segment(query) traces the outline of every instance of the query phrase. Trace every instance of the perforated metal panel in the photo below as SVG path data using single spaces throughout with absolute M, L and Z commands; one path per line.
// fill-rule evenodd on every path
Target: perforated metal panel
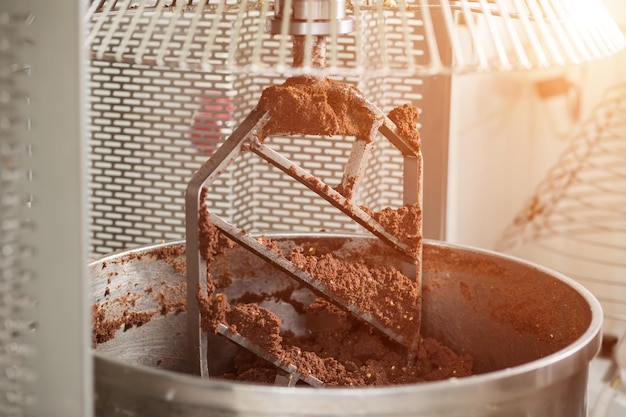
M 78 17 L 82 14 L 79 1 L 57 0 L 0 1 L 0 415 L 10 417 L 89 417 L 92 413 L 90 335 L 90 321 L 85 277 L 86 251 L 84 181 L 85 177 L 84 132 L 81 128 L 83 117 L 83 57 L 80 47 L 81 30 Z
M 35 320 L 34 300 L 22 286 L 31 279 L 23 258 L 33 249 L 24 246 L 21 231 L 28 225 L 24 211 L 29 199 L 24 187 L 29 168 L 28 161 L 29 144 L 19 139 L 25 130 L 29 116 L 27 98 L 29 93 L 26 89 L 30 68 L 20 55 L 20 47 L 30 42 L 26 32 L 28 15 L 0 9 L 0 283 L 0 393 L 0 416 L 22 416 L 25 408 L 33 403 L 33 392 L 32 381 L 36 372 L 28 365 L 28 357 L 33 354 L 34 346 L 24 339 L 24 334 L 29 333 Z
M 106 253 L 123 248 L 184 237 L 184 190 L 192 174 L 252 110 L 266 87 L 284 81 L 284 76 L 180 69 L 171 67 L 92 59 L 89 71 L 91 171 L 90 177 L 91 239 L 93 253 Z M 285 175 L 252 155 L 238 159 L 210 190 L 209 206 L 214 212 L 253 233 L 276 231 L 306 232 L 324 230 L 343 232 L 356 232 L 360 227 L 308 189 L 294 182 Z M 352 137 L 271 137 L 266 143 L 330 184 L 338 184 L 352 143 Z M 374 209 L 402 206 L 402 156 L 380 136 L 356 199 Z M 409 102 L 421 107 L 423 79 L 398 76 L 368 76 L 334 78 L 357 86 L 370 101 L 385 111 Z M 364 43 L 375 43 L 379 34 L 376 20 L 366 23 L 370 29 Z M 228 37 L 232 17 L 226 13 L 217 36 Z M 99 32 L 103 37 L 108 33 L 106 25 L 115 25 L 114 18 L 129 19 L 133 16 L 112 15 L 111 19 L 104 22 Z M 245 41 L 236 45 L 242 55 L 256 53 L 243 37 Z M 402 20 L 392 17 L 387 22 L 387 28 L 392 34 Z M 275 51 L 268 47 L 262 54 L 272 55 Z M 346 44 L 346 55 L 356 46 Z M 417 40 L 422 26 L 415 24 Z

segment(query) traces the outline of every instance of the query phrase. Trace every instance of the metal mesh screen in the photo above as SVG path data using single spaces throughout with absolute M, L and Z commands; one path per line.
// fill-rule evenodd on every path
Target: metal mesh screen
M 254 108 L 264 88 L 284 81 L 284 77 L 276 75 L 197 71 L 92 59 L 89 71 L 91 171 L 90 180 L 91 248 L 94 253 L 105 253 L 132 246 L 184 238 L 184 190 L 192 174 Z M 358 232 L 359 226 L 315 194 L 253 155 L 245 155 L 229 168 L 210 189 L 209 207 L 218 214 L 252 233 L 275 231 L 309 232 L 323 230 L 342 232 Z M 267 142 L 276 150 L 330 184 L 338 184 L 353 138 L 335 137 L 271 137 Z M 356 200 L 375 209 L 402 205 L 402 156 L 380 136 L 360 187 Z M 357 86 L 370 101 L 385 111 L 409 101 L 420 106 L 422 80 L 417 78 L 372 75 L 336 78 Z M 236 45 L 242 54 L 254 53 L 252 35 Z M 376 43 L 379 33 L 373 20 L 363 44 Z M 232 24 L 220 24 L 216 36 L 228 37 Z M 400 19 L 389 19 L 389 33 L 394 33 L 394 25 L 401 25 Z M 348 55 L 355 45 L 345 44 L 345 50 Z M 269 48 L 261 53 L 270 55 L 274 52 Z

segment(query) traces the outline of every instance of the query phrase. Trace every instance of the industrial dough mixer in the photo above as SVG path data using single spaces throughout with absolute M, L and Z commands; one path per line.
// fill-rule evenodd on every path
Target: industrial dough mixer
M 149 269 L 153 258 L 134 251 L 124 253 L 137 261 L 126 265 L 108 257 L 91 267 L 94 286 L 87 291 L 83 271 L 87 253 L 100 255 L 133 246 L 184 237 L 184 189 L 190 177 L 259 100 L 261 86 L 279 83 L 278 78 L 291 74 L 290 35 L 271 36 L 264 30 L 272 2 L 193 1 L 38 1 L 0 1 L 0 141 L 2 260 L 0 359 L 1 412 L 10 415 L 90 415 L 95 398 L 97 415 L 207 415 L 261 415 L 468 414 L 575 415 L 583 411 L 586 364 L 597 347 L 598 309 L 584 290 L 559 276 L 554 287 L 548 271 L 525 264 L 523 270 L 578 301 L 568 314 L 585 327 L 564 350 L 554 347 L 521 363 L 507 363 L 496 348 L 496 363 L 475 378 L 365 390 L 267 387 L 186 376 L 170 363 L 180 356 L 151 355 L 150 348 L 176 349 L 186 342 L 185 313 L 174 305 L 164 321 L 147 319 L 146 311 L 122 310 L 136 320 L 125 330 L 116 327 L 116 338 L 99 344 L 92 355 L 87 339 L 88 323 L 87 304 L 104 308 L 124 294 L 132 305 L 133 288 L 143 290 L 143 301 L 153 300 L 159 308 L 158 295 L 167 289 L 170 296 L 180 294 L 171 270 Z M 427 175 L 445 172 L 445 147 L 449 114 L 450 73 L 569 64 L 609 54 L 623 46 L 623 37 L 615 41 L 615 27 L 595 1 L 561 3 L 557 1 L 421 1 L 412 2 L 348 3 L 347 14 L 356 22 L 350 35 L 329 35 L 327 75 L 358 86 L 367 98 L 386 112 L 408 101 L 422 108 L 421 131 L 424 138 L 443 138 L 424 142 L 426 164 L 425 205 L 425 228 L 444 230 L 445 175 Z M 309 195 L 288 193 L 293 217 L 275 208 L 281 196 L 267 191 L 283 187 L 266 171 L 236 162 L 211 202 L 217 212 L 255 232 L 319 230 L 322 223 L 349 233 L 354 222 L 348 217 L 310 204 Z M 448 303 L 430 293 L 426 299 L 422 330 L 457 347 L 482 335 L 451 331 L 465 326 L 455 318 L 486 310 L 469 308 L 461 312 L 448 307 L 479 293 L 459 291 L 471 282 L 467 268 L 440 267 L 450 258 L 477 261 L 461 248 L 430 249 L 426 244 L 426 283 L 446 282 Z M 359 190 L 368 206 L 402 206 L 402 190 L 397 187 L 403 155 L 390 153 L 382 142 L 370 159 L 377 167 L 374 175 L 366 174 Z M 312 156 L 313 168 L 336 173 L 336 160 L 350 141 L 300 138 L 285 141 L 275 138 L 281 149 Z M 479 255 L 499 260 L 485 264 L 521 271 L 492 253 Z M 250 180 L 243 196 L 232 178 Z M 303 57 L 303 70 L 311 71 L 313 54 Z M 498 340 L 506 346 L 512 332 L 504 331 Z M 598 19 L 589 19 L 588 7 L 601 12 Z M 87 63 L 81 46 L 87 44 L 90 56 Z M 474 351 L 490 352 L 477 342 Z M 136 343 L 145 334 L 149 344 Z M 183 320 L 173 327 L 170 319 Z

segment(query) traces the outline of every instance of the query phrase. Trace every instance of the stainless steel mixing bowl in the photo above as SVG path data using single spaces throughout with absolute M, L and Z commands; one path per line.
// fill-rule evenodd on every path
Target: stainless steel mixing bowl
M 289 388 L 200 378 L 186 374 L 186 313 L 174 313 L 177 302 L 184 299 L 184 274 L 171 262 L 151 255 L 164 249 L 184 248 L 184 243 L 176 242 L 113 254 L 89 264 L 93 288 L 93 303 L 109 316 L 145 311 L 158 312 L 142 326 L 118 330 L 113 339 L 99 344 L 94 351 L 96 407 L 96 416 L 374 416 L 522 416 L 569 417 L 586 415 L 586 388 L 589 363 L 601 346 L 602 307 L 591 293 L 574 281 L 558 273 L 525 261 L 495 253 L 427 240 L 424 250 L 423 334 L 437 339 L 460 353 L 470 353 L 475 359 L 474 376 L 417 384 L 362 388 Z M 252 255 L 240 249 L 235 249 L 213 265 L 213 273 L 232 272 L 233 281 L 228 290 L 235 296 L 246 291 L 261 293 L 269 288 L 279 290 L 290 279 L 270 269 Z M 283 245 L 289 246 L 303 241 L 324 243 L 336 251 L 364 251 L 377 254 L 380 262 L 399 262 L 386 251 L 371 250 L 381 244 L 374 238 L 332 235 L 274 236 Z M 209 360 L 214 371 L 228 362 L 233 349 L 218 338 L 213 341 Z M 172 313 L 161 315 L 163 299 L 168 299 Z M 295 315 L 289 326 L 298 327 Z

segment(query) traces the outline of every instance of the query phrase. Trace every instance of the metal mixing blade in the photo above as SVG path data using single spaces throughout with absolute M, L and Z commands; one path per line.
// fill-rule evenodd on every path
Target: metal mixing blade
M 205 164 L 201 167 L 188 184 L 186 198 L 188 324 L 191 364 L 197 374 L 208 376 L 206 336 L 200 328 L 200 312 L 197 297 L 199 291 L 206 292 L 206 264 L 199 251 L 199 213 L 201 206 L 200 196 L 202 188 L 213 181 L 244 151 L 250 151 L 267 161 L 316 193 L 404 256 L 404 274 L 416 280 L 421 290 L 421 240 L 418 248 L 411 248 L 397 236 L 391 233 L 368 212 L 351 201 L 352 191 L 358 183 L 368 153 L 374 141 L 356 140 L 345 168 L 341 184 L 338 188 L 340 193 L 263 143 L 262 139 L 268 134 L 277 134 L 271 126 L 273 110 L 265 108 L 260 104 L 244 121 Z M 397 331 L 396 327 L 384 324 L 380 319 L 357 304 L 348 302 L 337 295 L 329 286 L 264 245 L 258 240 L 244 231 L 232 225 L 213 213 L 208 213 L 210 222 L 229 238 L 356 317 L 366 322 L 406 348 L 410 353 L 415 351 L 419 334 L 420 317 L 413 318 L 413 333 L 410 337 Z M 421 208 L 421 153 L 412 142 L 398 134 L 398 127 L 376 107 L 359 95 L 358 99 L 374 116 L 370 132 L 374 136 L 378 131 L 404 154 L 404 204 L 418 204 Z M 294 366 L 285 363 L 268 352 L 260 352 L 253 342 L 222 324 L 218 330 L 219 334 L 277 364 L 290 377 L 281 379 L 291 384 L 299 378 L 316 386 L 317 377 L 301 374 Z M 419 304 L 420 293 L 414 302 Z

